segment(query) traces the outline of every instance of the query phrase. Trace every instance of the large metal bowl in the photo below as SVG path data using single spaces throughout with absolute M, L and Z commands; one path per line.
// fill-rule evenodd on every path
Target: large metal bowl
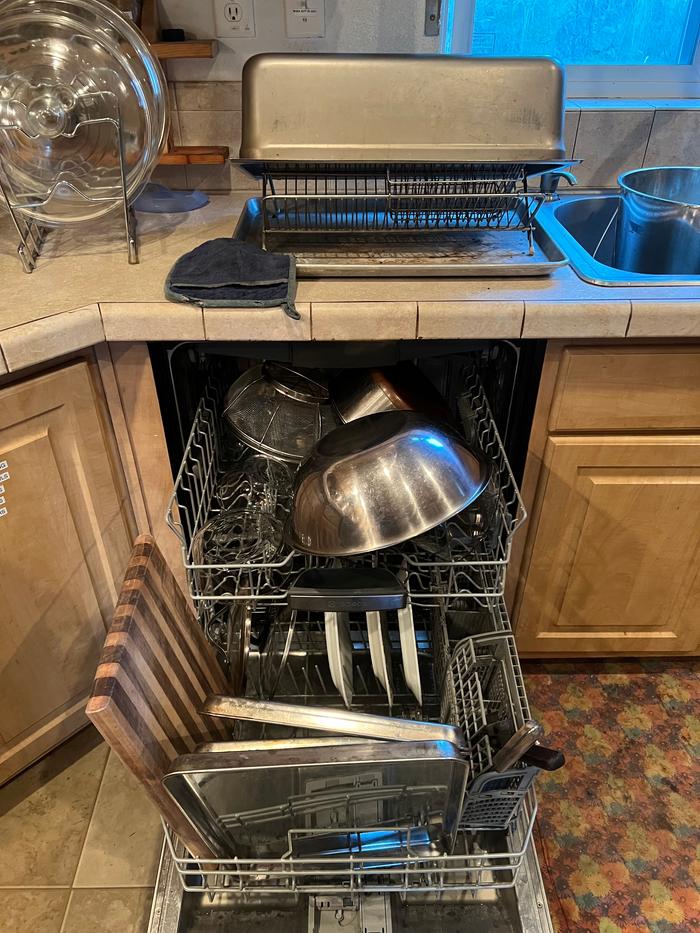
M 438 424 L 415 412 L 388 412 L 371 415 L 341 426 L 322 438 L 297 474 L 292 508 L 285 535 L 288 544 L 300 551 L 325 556 L 342 556 L 368 552 L 401 543 L 434 527 L 459 512 L 477 498 L 487 484 L 490 472 L 489 463 L 483 455 L 471 449 L 447 426 Z

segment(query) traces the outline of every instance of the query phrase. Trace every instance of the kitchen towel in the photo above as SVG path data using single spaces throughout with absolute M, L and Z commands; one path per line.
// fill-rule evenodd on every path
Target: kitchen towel
M 281 305 L 290 317 L 299 321 L 300 316 L 295 307 L 296 277 L 295 260 L 293 256 L 265 251 L 254 245 L 223 237 L 207 241 L 179 258 L 168 275 L 165 286 L 165 295 L 170 300 L 210 307 L 272 307 Z

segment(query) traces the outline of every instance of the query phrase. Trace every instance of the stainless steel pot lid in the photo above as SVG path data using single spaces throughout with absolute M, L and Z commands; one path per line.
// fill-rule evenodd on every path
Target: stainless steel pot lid
M 119 208 L 120 164 L 114 120 L 121 122 L 128 197 L 133 199 L 148 179 L 168 131 L 167 85 L 161 68 L 141 33 L 112 7 L 98 0 L 6 0 L 0 3 L 0 152 L 10 200 L 24 215 L 48 226 L 94 219 Z

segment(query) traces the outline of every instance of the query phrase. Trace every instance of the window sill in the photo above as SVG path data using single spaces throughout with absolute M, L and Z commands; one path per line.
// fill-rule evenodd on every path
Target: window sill
M 569 98 L 566 102 L 566 110 L 626 110 L 630 111 L 651 110 L 700 110 L 700 98 L 665 98 L 644 100 L 615 98 Z

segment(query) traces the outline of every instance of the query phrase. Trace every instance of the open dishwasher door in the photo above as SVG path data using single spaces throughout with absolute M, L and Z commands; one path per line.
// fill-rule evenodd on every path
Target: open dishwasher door
M 525 519 L 524 506 L 489 403 L 495 398 L 504 428 L 516 407 L 517 363 L 507 370 L 493 347 L 452 345 L 439 354 L 414 345 L 397 347 L 402 359 L 411 359 L 442 396 L 462 437 L 492 461 L 492 476 L 468 536 L 450 520 L 402 544 L 347 558 L 347 569 L 374 566 L 395 572 L 407 591 L 415 665 L 409 678 L 400 612 L 394 606 L 380 611 L 386 668 L 379 666 L 376 639 L 374 658 L 364 605 L 347 612 L 352 690 L 341 695 L 329 661 L 323 607 L 294 609 L 292 596 L 300 571 L 317 566 L 319 557 L 302 553 L 283 540 L 272 555 L 260 548 L 232 558 L 228 551 L 209 551 L 205 529 L 226 510 L 231 466 L 231 435 L 227 431 L 224 399 L 229 386 L 256 361 L 250 344 L 236 357 L 232 351 L 209 358 L 197 349 L 192 355 L 205 388 L 199 401 L 190 403 L 186 392 L 196 381 L 189 370 L 170 369 L 177 413 L 193 412 L 193 421 L 177 425 L 185 449 L 168 512 L 168 523 L 179 539 L 191 594 L 202 628 L 225 664 L 231 661 L 231 623 L 249 605 L 255 636 L 246 649 L 247 697 L 313 707 L 351 708 L 357 712 L 444 723 L 459 728 L 466 740 L 460 747 L 471 775 L 453 846 L 426 850 L 409 842 L 400 854 L 344 848 L 311 856 L 295 846 L 252 852 L 234 846 L 235 855 L 204 862 L 191 856 L 168 826 L 149 929 L 150 933 L 207 933 L 211 931 L 357 931 L 361 933 L 457 933 L 465 930 L 498 933 L 550 933 L 552 928 L 533 842 L 536 802 L 533 782 L 539 770 L 520 761 L 507 772 L 495 773 L 494 759 L 504 722 L 511 735 L 530 718 L 520 665 L 503 596 L 513 535 Z M 373 803 L 377 812 L 343 823 L 341 811 L 327 825 L 346 837 L 386 832 L 389 808 Z M 338 374 L 333 353 L 346 360 L 351 350 L 325 347 L 303 363 L 322 366 L 331 383 Z M 263 498 L 286 507 L 276 470 L 265 472 Z M 240 740 L 262 739 L 248 724 L 237 720 L 233 736 Z M 311 835 L 316 824 L 296 821 L 283 831 Z M 356 367 L 378 364 L 358 351 L 353 360 Z M 241 813 L 226 814 L 226 826 Z M 254 538 L 269 545 L 268 533 Z

